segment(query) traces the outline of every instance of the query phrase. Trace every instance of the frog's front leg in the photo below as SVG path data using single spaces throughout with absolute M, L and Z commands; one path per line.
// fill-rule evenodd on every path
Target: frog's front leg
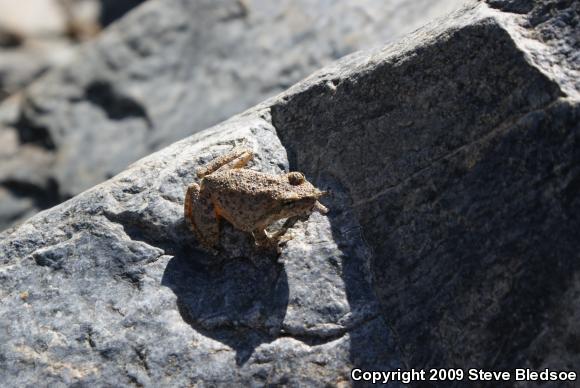
M 229 152 L 209 162 L 206 166 L 202 167 L 197 170 L 197 177 L 202 178 L 220 169 L 232 169 L 245 167 L 249 161 L 253 159 L 254 155 L 252 150 L 243 146 L 237 146 Z
M 267 249 L 277 247 L 278 240 L 274 238 L 271 238 L 263 227 L 260 227 L 255 229 L 252 233 L 255 241 L 256 246 Z
M 285 243 L 293 238 L 293 236 L 287 233 L 286 229 L 276 232 L 271 235 L 263 228 L 261 227 L 256 229 L 252 232 L 253 238 L 254 236 L 256 246 L 268 250 L 276 250 L 279 254 L 280 250 L 280 244 Z
M 198 184 L 194 183 L 188 187 L 186 194 L 184 206 L 185 219 L 189 227 L 195 235 L 201 245 L 205 248 L 215 253 L 215 247 L 219 241 L 219 220 L 215 212 L 213 204 L 210 195 L 207 190 L 203 190 L 203 182 L 201 189 Z

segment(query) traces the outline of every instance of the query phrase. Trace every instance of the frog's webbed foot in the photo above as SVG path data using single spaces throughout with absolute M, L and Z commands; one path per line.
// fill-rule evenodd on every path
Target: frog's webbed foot
M 194 183 L 188 187 L 185 198 L 184 207 L 184 213 L 186 222 L 191 231 L 193 232 L 201 246 L 213 254 L 217 254 L 215 247 L 219 241 L 219 221 L 214 211 L 213 205 L 209 196 L 206 192 L 201 190 L 198 184 Z
M 197 176 L 201 178 L 214 172 L 221 169 L 233 169 L 245 167 L 249 161 L 253 159 L 254 155 L 253 151 L 249 148 L 244 146 L 237 146 L 229 152 L 223 155 L 218 157 L 210 162 L 205 166 L 198 169 L 197 172 Z

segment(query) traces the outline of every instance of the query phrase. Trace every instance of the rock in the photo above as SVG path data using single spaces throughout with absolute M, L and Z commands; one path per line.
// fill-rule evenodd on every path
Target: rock
M 7 384 L 41 380 L 49 384 L 170 385 L 244 383 L 252 385 L 298 383 L 319 385 L 322 381 L 339 383 L 348 381 L 349 364 L 390 369 L 401 366 L 393 339 L 381 316 L 370 286 L 369 253 L 360 236 L 360 228 L 347 208 L 343 208 L 340 187 L 329 204 L 336 210 L 332 220 L 317 214 L 292 228 L 297 237 L 288 243 L 279 260 L 257 256 L 249 236 L 225 226 L 223 241 L 224 251 L 216 258 L 195 250 L 195 241 L 183 222 L 184 186 L 195 179 L 195 167 L 228 149 L 229 145 L 246 138 L 259 156 L 253 168 L 277 173 L 289 169 L 284 151 L 269 120 L 256 113 L 230 121 L 180 142 L 143 161 L 109 181 L 39 215 L 18 228 L 6 232 L 0 241 L 1 315 L 8 314 L 13 318 L 0 321 L 0 337 L 4 345 L 0 351 L 0 379 Z M 345 238 L 334 238 L 336 230 L 343 230 Z
M 114 175 L 139 158 L 220 121 L 282 91 L 328 62 L 358 49 L 381 45 L 458 6 L 463 0 L 418 1 L 411 5 L 402 0 L 392 2 L 358 1 L 330 2 L 326 1 L 206 0 L 200 1 L 162 0 L 147 2 L 114 25 L 94 42 L 86 45 L 72 64 L 48 75 L 25 91 L 25 97 L 17 119 L 5 124 L 16 131 L 23 144 L 36 145 L 54 154 L 53 169 L 47 177 L 56 183 L 62 201 Z M 103 1 L 103 10 L 120 6 L 121 2 Z M 11 223 L 0 213 L 0 229 Z M 124 7 L 133 2 L 122 2 Z
M 49 42 L 37 42 L 36 43 L 0 51 L 2 58 L 0 65 L 0 100 L 4 100 L 10 96 L 15 95 L 28 85 L 43 75 L 50 69 L 67 64 L 74 57 L 73 48 L 69 42 L 57 41 Z
M 115 21 L 121 18 L 128 12 L 146 0 L 127 0 L 123 1 L 109 0 L 61 0 L 67 16 L 69 33 L 76 39 L 83 41 L 93 38 L 104 28 Z
M 125 1 L 116 5 L 108 1 L 90 0 L 46 0 L 40 1 L 24 0 L 16 2 L 8 0 L 0 0 L 0 101 L 22 89 L 35 80 L 39 79 L 47 70 L 69 63 L 75 46 L 80 42 L 94 38 L 104 27 L 143 1 Z
M 67 20 L 68 34 L 74 39 L 80 41 L 84 41 L 92 39 L 100 33 L 103 26 L 99 21 L 102 11 L 100 1 L 96 0 L 60 0 L 66 14 Z
M 66 31 L 66 17 L 63 9 L 57 0 L 45 0 L 41 1 L 33 0 L 19 0 L 15 6 L 15 1 L 9 0 L 0 0 L 0 8 L 2 11 L 0 14 L 0 23 L 2 29 L 21 37 L 31 37 L 64 35 Z
M 139 2 L 123 2 L 123 6 L 104 1 L 92 0 L 27 1 L 17 2 L 0 0 L 0 102 L 0 140 L 6 139 L 21 138 L 13 127 L 18 121 L 23 97 L 20 91 L 51 69 L 67 65 L 74 57 L 75 46 L 80 42 L 92 38 L 101 30 L 100 17 L 106 18 L 108 24 L 120 17 Z M 11 224 L 29 217 L 38 211 L 59 203 L 67 197 L 59 194 L 57 183 L 52 176 L 52 170 L 45 168 L 54 164 L 55 155 L 40 147 L 32 147 L 11 141 L 0 141 L 0 229 L 4 229 Z M 41 172 L 43 175 L 40 186 L 38 177 Z M 16 180 L 14 171 L 19 171 Z M 24 174 L 31 171 L 31 175 Z
M 352 55 L 316 73 L 285 92 L 217 126 L 197 133 L 139 161 L 117 176 L 0 234 L 0 367 L 0 379 L 7 386 L 19 386 L 41 381 L 48 385 L 138 385 L 147 386 L 278 385 L 301 386 L 350 385 L 350 368 L 386 371 L 429 367 L 573 369 L 579 362 L 578 350 L 579 226 L 580 137 L 578 89 L 574 89 L 578 62 L 570 52 L 578 11 L 576 3 L 559 4 L 538 0 L 527 13 L 513 13 L 475 2 L 446 19 L 430 25 L 385 48 Z M 195 169 L 245 139 L 258 155 L 252 168 L 273 173 L 290 169 L 304 171 L 311 182 L 333 194 L 322 202 L 331 210 L 325 217 L 316 213 L 291 229 L 295 237 L 284 247 L 278 261 L 255 254 L 248 236 L 224 224 L 221 255 L 214 257 L 199 251 L 183 220 L 182 209 L 185 186 L 195 180 Z
M 79 32 L 85 37 L 90 37 L 99 31 L 101 27 L 105 27 L 123 16 L 129 11 L 144 2 L 146 0 L 130 0 L 121 2 L 112 0 L 20 0 L 16 3 L 10 0 L 0 0 L 0 37 L 12 35 L 19 39 L 38 39 L 42 40 L 61 39 L 68 34 Z M 74 29 L 79 27 L 79 31 Z
M 399 43 L 372 54 L 355 56 L 298 84 L 278 103 L 271 104 L 272 122 L 290 156 L 291 166 L 323 181 L 326 176 L 339 180 L 351 197 L 351 205 L 373 255 L 371 261 L 374 288 L 388 324 L 397 334 L 405 365 L 416 367 L 454 367 L 505 370 L 520 368 L 573 370 L 579 361 L 578 298 L 580 261 L 578 240 L 580 199 L 579 57 L 575 53 L 579 43 L 575 30 L 580 18 L 579 2 L 535 1 L 519 14 L 503 13 L 495 0 L 490 8 L 483 4 L 443 25 L 416 32 Z M 519 2 L 506 2 L 502 5 L 510 13 Z

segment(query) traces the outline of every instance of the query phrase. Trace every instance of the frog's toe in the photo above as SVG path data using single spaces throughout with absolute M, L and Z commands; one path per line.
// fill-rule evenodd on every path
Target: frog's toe
M 256 247 L 262 250 L 267 250 L 269 251 L 278 249 L 278 239 L 270 237 L 265 230 L 261 229 L 257 229 L 252 233 L 254 238 Z
M 283 235 L 278 238 L 278 241 L 279 245 L 284 245 L 296 237 L 294 233 L 290 231 L 288 231 Z

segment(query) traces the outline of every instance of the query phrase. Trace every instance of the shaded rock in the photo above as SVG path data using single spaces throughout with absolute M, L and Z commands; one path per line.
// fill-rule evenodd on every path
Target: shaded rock
M 326 63 L 358 49 L 381 45 L 458 6 L 463 0 L 418 1 L 411 3 L 401 0 L 392 2 L 360 1 L 295 1 L 239 0 L 203 1 L 164 0 L 146 3 L 114 25 L 95 42 L 84 47 L 72 64 L 47 76 L 27 90 L 17 119 L 5 125 L 16 131 L 23 144 L 33 144 L 54 152 L 55 160 L 50 176 L 58 185 L 61 198 L 66 199 L 114 175 L 139 158 L 175 141 L 219 122 L 283 90 Z M 103 1 L 102 10 L 122 8 L 135 2 Z M 0 213 L 0 228 L 9 224 Z
M 107 26 L 118 19 L 125 15 L 129 11 L 136 7 L 146 0 L 126 0 L 121 2 L 114 0 L 99 0 L 100 5 L 99 20 L 101 26 Z
M 227 121 L 174 144 L 139 161 L 115 177 L 0 234 L 0 316 L 11 318 L 0 320 L 0 378 L 8 387 L 42 381 L 51 384 L 174 386 L 185 385 L 348 385 L 351 367 L 386 371 L 422 367 L 573 369 L 578 363 L 578 242 L 579 102 L 572 78 L 579 66 L 568 53 L 567 15 L 577 15 L 574 3 L 549 11 L 540 27 L 529 22 L 546 3 L 538 0 L 529 14 L 504 13 L 483 3 L 474 3 L 446 20 L 430 25 L 383 49 L 357 53 L 321 70 L 281 95 Z M 258 155 L 251 168 L 276 173 L 290 169 L 304 171 L 309 181 L 333 193 L 322 202 L 331 210 L 327 216 L 316 214 L 290 229 L 295 236 L 283 249 L 278 261 L 256 255 L 246 235 L 224 224 L 221 253 L 215 258 L 200 251 L 184 224 L 182 210 L 185 186 L 196 179 L 194 169 L 245 139 Z M 552 30 L 552 40 L 540 39 L 537 28 Z M 548 57 L 569 59 L 553 67 L 546 66 Z
M 272 107 L 273 123 L 288 150 L 292 166 L 314 176 L 329 174 L 344 184 L 373 255 L 371 272 L 385 318 L 397 333 L 406 364 L 417 367 L 482 367 L 495 370 L 509 370 L 517 367 L 574 369 L 579 356 L 570 341 L 578 337 L 576 307 L 579 264 L 577 232 L 580 228 L 578 217 L 579 130 L 578 56 L 573 53 L 579 38 L 573 31 L 580 18 L 577 2 L 538 1 L 522 16 L 500 13 L 483 5 L 443 26 L 423 31 L 372 55 L 355 56 L 299 85 L 281 103 Z

